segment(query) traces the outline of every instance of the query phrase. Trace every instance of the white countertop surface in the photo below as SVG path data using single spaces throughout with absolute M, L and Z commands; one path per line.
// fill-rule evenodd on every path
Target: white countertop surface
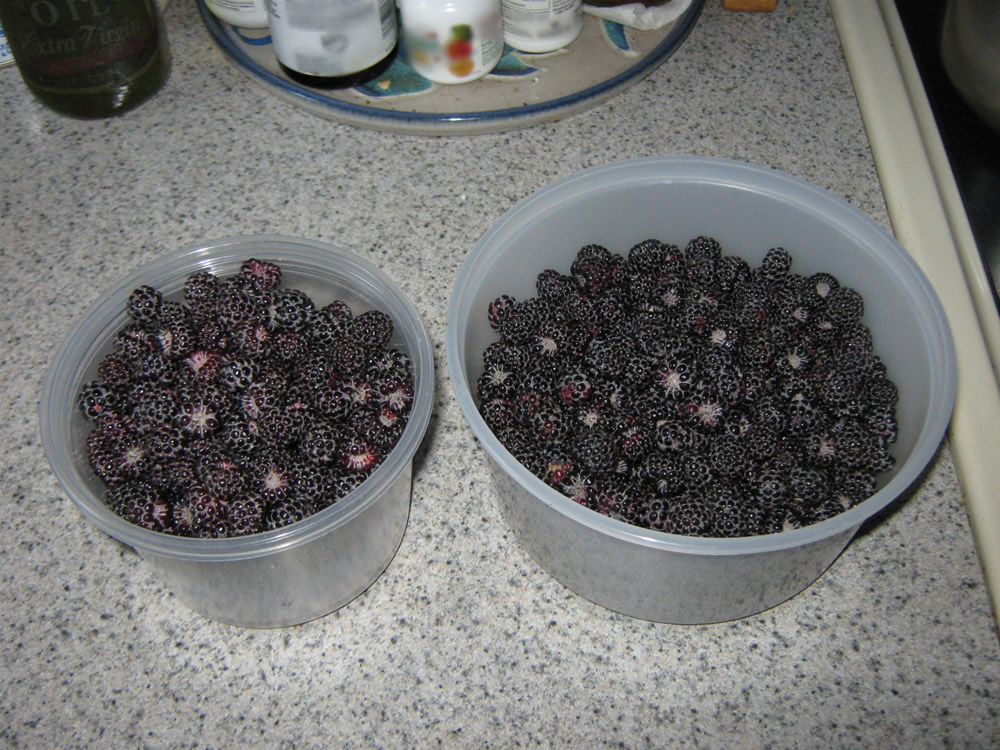
M 656 625 L 611 613 L 567 591 L 525 555 L 499 516 L 482 455 L 456 404 L 444 362 L 445 312 L 452 282 L 475 240 L 514 202 L 560 177 L 612 160 L 659 154 L 693 154 L 741 159 L 781 169 L 830 189 L 889 227 L 889 218 L 833 19 L 825 3 L 780 3 L 774 14 L 729 13 L 712 0 L 685 45 L 652 75 L 618 97 L 568 120 L 504 134 L 460 137 L 399 136 L 356 129 L 304 113 L 262 91 L 229 63 L 204 30 L 192 0 L 176 0 L 166 14 L 175 65 L 165 90 L 134 112 L 114 121 L 80 122 L 54 116 L 31 99 L 14 68 L 0 69 L 0 286 L 0 388 L 6 407 L 0 414 L 0 505 L 5 523 L 0 541 L 0 745 L 7 747 L 768 747 L 987 747 L 1000 736 L 1000 647 L 948 444 L 911 495 L 868 523 L 829 571 L 803 593 L 767 612 L 732 623 L 704 626 Z M 218 624 L 190 612 L 162 587 L 136 554 L 91 527 L 62 492 L 45 460 L 38 435 L 37 402 L 49 357 L 74 320 L 102 290 L 145 261 L 201 239 L 256 232 L 298 235 L 334 242 L 376 263 L 408 292 L 428 327 L 437 355 L 437 404 L 427 438 L 416 459 L 410 522 L 399 552 L 383 576 L 362 596 L 332 615 L 292 629 L 248 630 Z

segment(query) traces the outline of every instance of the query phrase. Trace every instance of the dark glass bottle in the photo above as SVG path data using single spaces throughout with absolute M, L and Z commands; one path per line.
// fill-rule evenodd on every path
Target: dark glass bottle
M 124 113 L 150 98 L 162 87 L 169 74 L 170 64 L 168 43 L 160 14 L 154 0 L 0 0 L 0 22 L 11 46 L 15 61 L 28 88 L 44 104 L 58 113 L 80 118 L 100 118 Z

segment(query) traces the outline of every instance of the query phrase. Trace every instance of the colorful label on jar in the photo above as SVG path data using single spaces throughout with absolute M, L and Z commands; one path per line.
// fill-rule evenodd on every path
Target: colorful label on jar
M 424 24 L 419 21 L 404 23 L 404 35 L 408 57 L 413 69 L 430 80 L 442 83 L 460 83 L 478 79 L 493 69 L 501 56 L 503 48 L 502 23 L 499 14 L 488 14 L 474 23 L 461 23 L 438 27 Z

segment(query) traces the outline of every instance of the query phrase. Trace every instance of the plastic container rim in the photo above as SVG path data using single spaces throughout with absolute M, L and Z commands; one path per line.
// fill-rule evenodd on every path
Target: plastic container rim
M 621 160 L 585 169 L 551 184 L 519 201 L 483 234 L 459 270 L 447 314 L 446 352 L 450 377 L 462 411 L 487 453 L 520 487 L 557 512 L 600 533 L 638 545 L 680 553 L 713 556 L 744 555 L 771 552 L 809 544 L 855 529 L 906 491 L 934 455 L 950 420 L 957 388 L 957 365 L 952 335 L 944 309 L 929 280 L 907 251 L 883 228 L 864 212 L 828 190 L 773 168 L 725 158 L 686 156 L 661 156 Z M 832 518 L 803 528 L 765 535 L 733 538 L 690 537 L 645 529 L 602 515 L 575 503 L 526 470 L 495 437 L 475 406 L 458 340 L 464 337 L 467 321 L 461 319 L 461 311 L 471 291 L 470 282 L 497 260 L 486 255 L 489 245 L 565 202 L 608 188 L 641 183 L 672 183 L 709 184 L 755 192 L 832 222 L 862 245 L 880 243 L 891 266 L 909 275 L 900 279 L 924 304 L 913 309 L 939 348 L 931 353 L 931 376 L 939 382 L 934 392 L 939 397 L 922 424 L 908 460 L 887 483 L 866 501 Z
M 46 457 L 61 486 L 80 511 L 101 530 L 138 551 L 204 562 L 255 558 L 305 544 L 350 522 L 378 500 L 411 464 L 429 423 L 434 399 L 433 355 L 429 336 L 415 307 L 394 281 L 367 260 L 334 245 L 317 240 L 274 234 L 260 234 L 227 237 L 194 243 L 141 266 L 106 291 L 81 313 L 54 353 L 45 374 L 39 408 L 42 441 Z M 339 261 L 333 266 L 366 284 L 368 292 L 389 293 L 405 318 L 392 315 L 397 328 L 413 347 L 409 355 L 414 365 L 414 379 L 418 385 L 408 423 L 390 456 L 357 488 L 327 508 L 289 526 L 252 535 L 222 539 L 203 539 L 173 536 L 137 527 L 118 516 L 96 497 L 90 503 L 82 498 L 93 498 L 92 490 L 58 459 L 59 448 L 69 457 L 73 451 L 52 402 L 59 385 L 56 373 L 76 369 L 79 357 L 78 336 L 94 316 L 109 317 L 122 311 L 129 292 L 141 283 L 154 283 L 164 275 L 176 275 L 179 266 L 191 264 L 202 268 L 252 257 L 267 258 L 268 247 L 272 258 L 317 265 L 316 251 Z M 98 347 L 100 342 L 87 341 L 87 346 Z

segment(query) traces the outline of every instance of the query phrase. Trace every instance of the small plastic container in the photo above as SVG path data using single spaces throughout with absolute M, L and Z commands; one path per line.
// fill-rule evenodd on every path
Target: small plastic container
M 49 462 L 65 492 L 87 519 L 108 535 L 133 548 L 157 573 L 165 585 L 187 606 L 211 618 L 230 624 L 252 627 L 277 627 L 297 624 L 328 614 L 355 598 L 377 580 L 395 554 L 405 530 L 409 514 L 412 459 L 426 431 L 434 399 L 433 355 L 429 338 L 415 308 L 391 279 L 363 259 L 326 243 L 280 236 L 251 236 L 219 239 L 170 254 L 134 272 L 98 299 L 79 319 L 53 356 L 45 378 L 40 405 L 41 439 Z M 340 298 L 356 313 L 376 308 L 391 316 L 396 328 L 390 345 L 410 355 L 414 372 L 414 396 L 408 424 L 393 451 L 359 487 L 324 510 L 281 529 L 237 538 L 202 539 L 174 536 L 134 526 L 111 511 L 103 502 L 103 485 L 89 466 L 84 445 L 92 425 L 83 418 L 75 402 L 81 385 L 94 378 L 97 363 L 111 350 L 112 335 L 128 321 L 125 304 L 131 290 L 142 284 L 154 285 L 169 299 L 181 299 L 184 280 L 190 274 L 205 269 L 222 276 L 238 272 L 241 263 L 252 256 L 280 264 L 284 288 L 302 289 L 320 306 Z
M 531 53 L 543 53 L 555 51 L 569 46 L 581 33 L 583 26 L 583 0 L 502 0 L 502 7 L 505 42 L 516 50 Z
M 267 28 L 269 24 L 267 9 L 265 0 L 204 0 L 207 9 L 217 17 L 229 24 L 244 28 Z
M 519 202 L 485 233 L 460 269 L 448 307 L 446 343 L 449 373 L 463 412 L 487 455 L 501 512 L 518 539 L 543 569 L 574 591 L 600 605 L 637 618 L 670 623 L 709 623 L 736 619 L 771 608 L 806 588 L 834 562 L 861 524 L 899 497 L 917 480 L 937 450 L 947 428 L 956 395 L 956 357 L 946 317 L 932 286 L 906 251 L 881 227 L 847 202 L 809 183 L 767 168 L 725 160 L 691 157 L 652 157 L 591 168 L 556 183 Z M 682 245 L 702 234 L 719 239 L 724 250 L 757 265 L 770 247 L 783 246 L 792 254 L 795 273 L 828 272 L 864 295 L 866 324 L 900 394 L 897 409 L 899 436 L 892 449 L 897 461 L 874 496 L 841 514 L 810 526 L 775 534 L 725 539 L 680 536 L 640 528 L 587 509 L 556 491 L 519 464 L 493 434 L 478 411 L 474 391 L 485 347 L 498 338 L 487 322 L 487 305 L 502 293 L 521 299 L 535 296 L 535 277 L 544 269 L 568 269 L 579 248 L 594 242 L 621 254 L 649 237 Z
M 399 0 L 404 45 L 410 64 L 417 73 L 434 82 L 446 84 L 456 84 L 474 81 L 486 75 L 495 67 L 503 52 L 504 41 L 500 0 Z

